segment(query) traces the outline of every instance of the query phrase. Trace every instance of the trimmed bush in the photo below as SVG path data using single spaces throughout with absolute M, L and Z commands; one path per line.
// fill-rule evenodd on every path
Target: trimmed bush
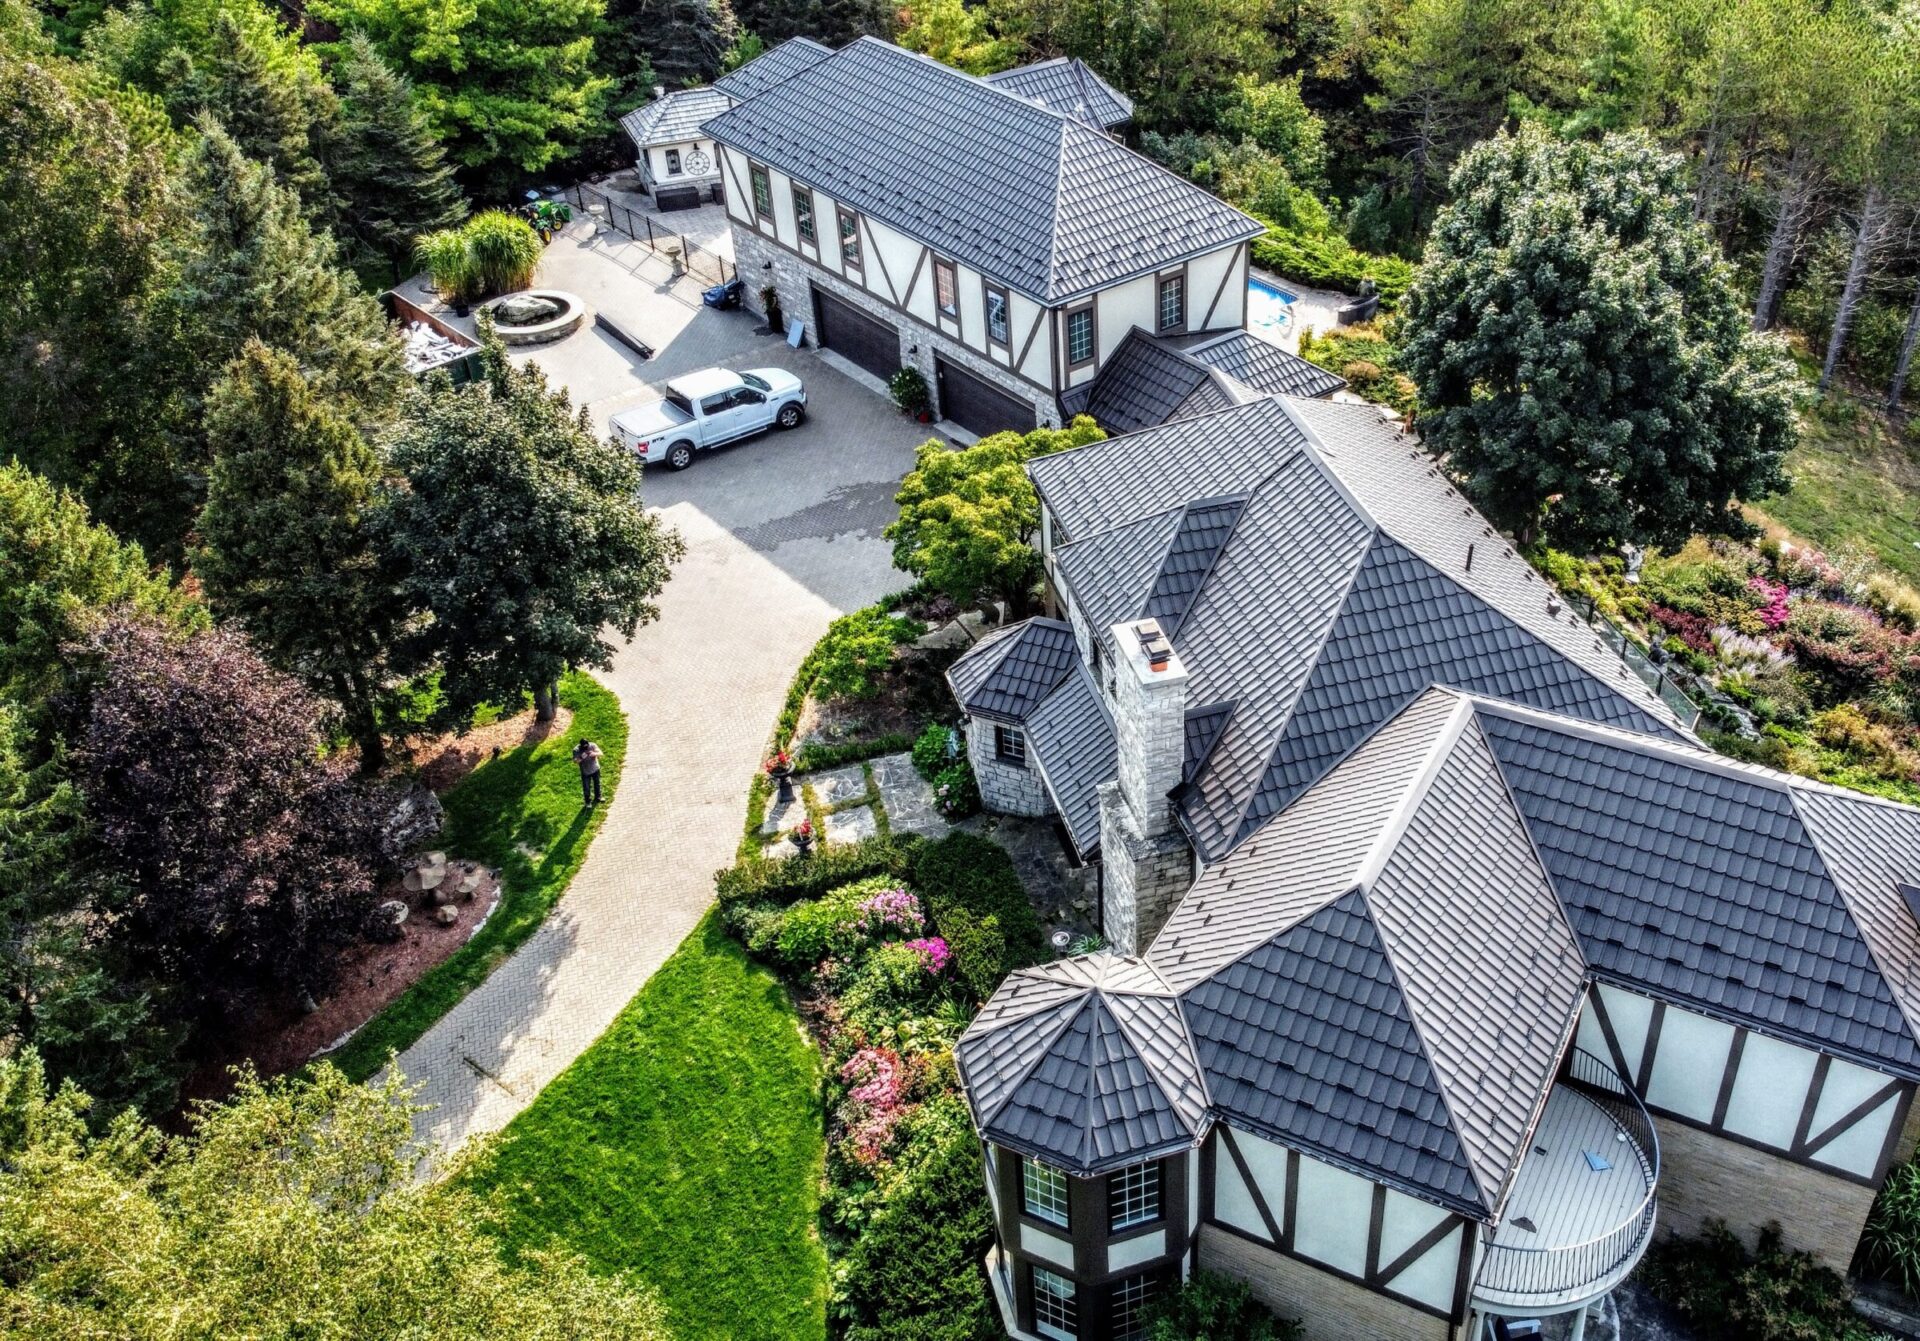
M 1147 1341 L 1292 1341 L 1302 1334 L 1298 1321 L 1279 1319 L 1255 1299 L 1246 1284 L 1221 1274 L 1197 1270 L 1190 1278 L 1156 1300 L 1148 1311 Z
M 1784 1249 L 1778 1224 L 1767 1226 L 1759 1236 L 1757 1251 L 1750 1254 L 1723 1221 L 1709 1220 L 1698 1238 L 1669 1240 L 1652 1248 L 1640 1270 L 1641 1279 L 1706 1341 L 1881 1341 L 1881 1334 L 1852 1313 L 1846 1281 L 1805 1253 Z
M 976 1000 L 984 1001 L 1011 969 L 1038 963 L 1046 957 L 1039 920 L 1007 852 L 991 840 L 962 831 L 913 849 L 907 863 L 908 880 L 921 894 L 934 927 L 949 943 L 958 976 Z
M 715 873 L 716 894 L 722 903 L 741 901 L 781 905 L 823 896 L 834 889 L 876 875 L 905 876 L 910 852 L 921 842 L 915 835 L 904 835 L 898 838 L 878 836 L 853 844 L 818 847 L 810 856 L 773 860 L 750 860 Z
M 962 758 L 938 772 L 932 780 L 936 807 L 942 816 L 950 820 L 962 819 L 979 812 L 982 803 L 976 778 L 969 760 Z
M 912 745 L 912 760 L 917 773 L 930 782 L 950 764 L 948 752 L 949 740 L 959 741 L 960 757 L 965 756 L 965 736 L 942 723 L 933 723 L 926 726 Z
M 1910 1298 L 1920 1299 L 1920 1160 L 1911 1160 L 1894 1167 L 1877 1195 L 1865 1225 L 1861 1243 L 1861 1266 L 1867 1272 L 1897 1284 Z
M 1272 226 L 1266 235 L 1251 242 L 1251 255 L 1256 265 L 1305 284 L 1358 294 L 1363 281 L 1370 279 L 1377 285 L 1382 310 L 1393 310 L 1412 282 L 1414 266 L 1401 258 L 1361 252 L 1338 234 L 1313 235 Z

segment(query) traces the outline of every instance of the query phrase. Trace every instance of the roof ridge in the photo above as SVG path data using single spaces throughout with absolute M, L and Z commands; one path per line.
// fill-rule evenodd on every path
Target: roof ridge
M 1211 1091 L 1206 1079 L 1205 1069 L 1200 1063 L 1180 996 L 1169 987 L 1164 993 L 1127 992 L 1123 994 L 1146 998 L 1167 1000 L 1180 1030 L 1182 1040 L 1192 1058 L 1199 1091 L 1198 1103 L 1203 1115 L 1212 1105 Z M 1153 1082 L 1170 1109 L 1179 1115 L 1181 1106 L 1175 1102 L 1153 1067 L 1147 1063 L 1148 1052 L 1122 1015 L 1108 1006 L 1108 1012 L 1115 1025 L 1141 1059 L 1149 1079 Z M 1148 962 L 1147 967 L 1159 976 Z
M 1414 816 L 1429 794 L 1441 764 L 1450 755 L 1472 713 L 1469 704 L 1457 699 L 1428 746 L 1420 764 L 1414 771 L 1400 800 L 1374 840 L 1362 862 L 1356 878 L 1363 894 L 1370 894 L 1386 862 L 1403 837 Z M 1413 695 L 1391 721 L 1396 719 L 1430 694 L 1447 692 L 1438 685 Z
M 1051 198 L 1052 213 L 1049 223 L 1047 251 L 1046 285 L 1050 295 L 1058 281 L 1059 253 L 1061 238 L 1061 199 L 1064 192 L 1067 126 L 1071 123 L 1071 119 L 1061 114 L 1055 114 L 1058 121 L 1055 150 L 1055 178 Z M 1005 90 L 998 90 L 1010 97 L 1015 96 Z
M 989 1112 L 978 1114 L 978 1126 L 984 1127 L 1000 1114 L 1016 1092 L 1050 1054 L 1052 1047 L 1085 1011 L 1094 993 L 1092 989 L 1083 987 L 1077 1000 L 1072 998 L 1054 1004 L 1050 1009 L 1060 1012 L 1062 1017 L 1058 1025 L 1046 1034 L 1042 1044 L 1034 1049 L 1032 1058 L 1003 1085 L 997 1104 Z M 1029 1019 L 1046 1012 L 1036 1011 L 1017 1018 Z
M 1177 428 L 1186 429 L 1204 420 L 1232 414 L 1246 414 L 1273 404 L 1276 410 L 1304 433 L 1304 428 L 1278 402 L 1283 398 L 1271 396 L 1253 402 L 1222 407 L 1165 424 L 1144 427 L 1131 433 L 1117 434 L 1033 458 L 1024 463 L 1025 471 L 1038 488 L 1039 481 L 1035 475 L 1036 468 L 1116 443 L 1124 442 L 1148 433 L 1162 432 Z M 1160 511 L 1170 511 L 1185 504 L 1186 499 Z M 1345 495 L 1345 488 L 1335 479 L 1336 487 Z M 1161 515 L 1157 511 L 1144 516 Z

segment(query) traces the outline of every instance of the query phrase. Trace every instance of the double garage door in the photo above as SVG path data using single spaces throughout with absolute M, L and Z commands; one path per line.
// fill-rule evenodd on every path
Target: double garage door
M 852 305 L 816 287 L 812 291 L 819 346 L 842 355 L 863 369 L 882 379 L 890 378 L 901 366 L 901 345 L 898 331 L 892 324 L 864 313 Z

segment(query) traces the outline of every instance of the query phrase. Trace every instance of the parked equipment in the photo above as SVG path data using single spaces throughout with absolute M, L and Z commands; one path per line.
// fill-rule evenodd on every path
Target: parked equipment
M 703 291 L 703 300 L 705 305 L 717 309 L 734 309 L 740 306 L 744 290 L 744 283 L 737 277 Z

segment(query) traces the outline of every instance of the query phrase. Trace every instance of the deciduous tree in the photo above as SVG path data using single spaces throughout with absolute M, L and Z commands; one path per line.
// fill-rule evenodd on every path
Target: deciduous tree
M 1672 545 L 1696 532 L 1723 532 L 1740 526 L 1731 504 L 1771 493 L 1782 485 L 1781 458 L 1794 442 L 1791 366 L 1777 346 L 1749 332 L 1730 275 L 1710 236 L 1692 221 L 1682 164 L 1638 133 L 1570 144 L 1530 125 L 1479 145 L 1464 158 L 1452 181 L 1453 201 L 1437 218 L 1421 271 L 1403 306 L 1402 369 L 1417 382 L 1425 440 L 1496 522 L 1531 538 L 1549 496 L 1560 496 L 1546 520 L 1558 544 L 1587 549 L 1628 541 Z
M 956 450 L 935 438 L 917 448 L 915 469 L 906 476 L 896 497 L 901 514 L 884 532 L 894 543 L 894 563 L 960 603 L 969 604 L 993 597 L 1006 600 L 1014 614 L 1026 612 L 1041 573 L 1041 558 L 1032 543 L 1040 525 L 1039 500 L 1022 466 L 1030 459 L 1103 439 L 1106 435 L 1090 417 L 1080 416 L 1064 429 L 1039 429 L 1025 434 L 1006 432 L 990 435 L 971 447 Z
M 613 649 L 602 637 L 608 627 L 627 637 L 658 614 L 654 601 L 684 549 L 678 535 L 641 506 L 639 461 L 617 443 L 597 437 L 563 390 L 551 390 L 537 365 L 511 366 L 490 327 L 483 324 L 485 379 L 463 388 L 437 378 L 416 397 L 389 442 L 390 462 L 405 477 L 381 513 L 383 543 L 401 570 L 408 604 L 433 616 L 412 646 L 419 663 L 441 668 L 448 711 L 462 718 L 481 702 L 516 704 L 530 692 L 543 719 L 553 715 L 555 683 L 568 668 L 608 666 Z
M 375 1087 L 357 1085 L 324 1064 L 310 1078 L 264 1082 L 246 1073 L 227 1103 L 195 1108 L 186 1134 L 170 1137 L 129 1115 L 96 1136 L 86 1126 L 87 1095 L 75 1088 L 52 1089 L 40 1060 L 33 1052 L 0 1060 L 0 1238 L 13 1260 L 5 1309 L 9 1329 L 22 1336 L 159 1338 L 432 1336 L 453 1341 L 560 1341 L 581 1336 L 623 1341 L 667 1341 L 659 1306 L 621 1281 L 597 1277 L 564 1251 L 535 1252 L 509 1266 L 490 1231 L 497 1212 L 458 1182 L 419 1182 L 408 1091 L 397 1073 Z

